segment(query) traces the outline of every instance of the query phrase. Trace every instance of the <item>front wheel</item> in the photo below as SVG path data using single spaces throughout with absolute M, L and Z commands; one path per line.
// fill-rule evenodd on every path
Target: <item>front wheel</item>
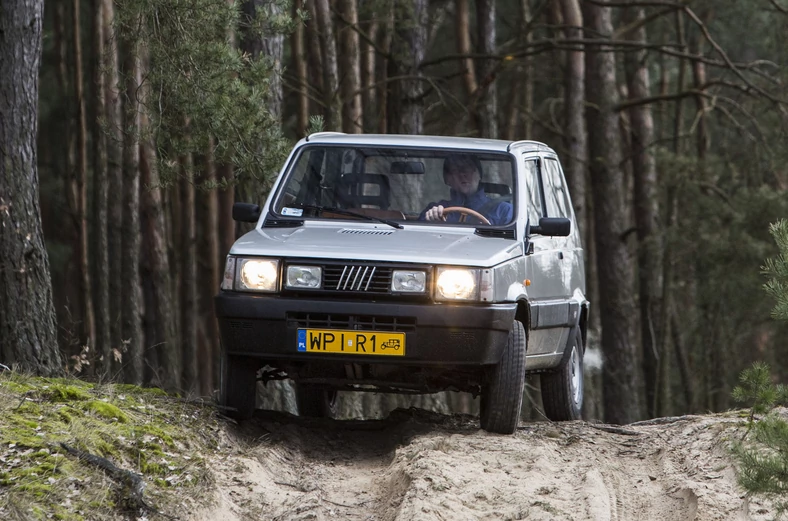
M 244 357 L 230 356 L 222 352 L 221 363 L 220 404 L 226 408 L 226 414 L 235 420 L 245 420 L 251 418 L 256 407 L 257 371 L 259 365 L 256 360 Z
M 520 417 L 525 379 L 526 336 L 523 324 L 515 320 L 512 325 L 506 347 L 500 362 L 492 369 L 487 381 L 482 388 L 480 407 L 480 421 L 482 429 L 491 432 L 503 434 L 512 434 L 516 429 Z
M 540 375 L 542 397 L 545 414 L 551 421 L 568 421 L 581 419 L 583 399 L 583 357 L 584 351 L 583 346 L 582 333 L 579 327 L 575 326 L 570 332 L 568 345 L 560 365 L 555 372 Z

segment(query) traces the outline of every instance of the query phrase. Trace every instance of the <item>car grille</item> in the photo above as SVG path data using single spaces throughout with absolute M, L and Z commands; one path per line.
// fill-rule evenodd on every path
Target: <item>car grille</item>
M 390 292 L 392 268 L 381 267 L 372 265 L 348 264 L 346 265 L 328 265 L 323 267 L 323 288 L 328 291 L 378 293 L 386 294 Z
M 330 314 L 322 313 L 293 313 L 286 314 L 288 327 L 293 328 L 328 329 L 337 329 L 375 331 L 410 332 L 416 331 L 416 317 L 400 317 L 365 315 Z

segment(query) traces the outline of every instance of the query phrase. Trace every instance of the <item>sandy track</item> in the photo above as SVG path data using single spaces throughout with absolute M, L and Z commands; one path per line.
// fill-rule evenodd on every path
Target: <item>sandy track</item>
M 731 439 L 741 433 L 739 417 L 722 415 L 684 418 L 664 425 L 632 425 L 611 433 L 586 422 L 522 424 L 514 436 L 491 435 L 479 429 L 477 418 L 459 415 L 449 416 L 411 409 L 394 411 L 386 420 L 364 422 L 298 419 L 286 414 L 262 412 L 251 421 L 227 429 L 227 450 L 212 460 L 216 482 L 216 505 L 196 519 L 349 520 L 403 521 L 416 520 L 626 520 L 685 521 L 769 519 L 774 515 L 768 504 L 748 500 L 737 485 L 726 447 Z

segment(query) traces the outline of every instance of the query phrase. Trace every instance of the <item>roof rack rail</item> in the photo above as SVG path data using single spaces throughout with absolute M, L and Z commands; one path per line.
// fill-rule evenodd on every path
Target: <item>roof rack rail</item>
M 308 141 L 313 137 L 315 136 L 336 135 L 341 135 L 345 134 L 344 132 L 330 131 L 321 131 L 323 132 L 318 132 L 310 134 L 305 137 L 305 140 Z

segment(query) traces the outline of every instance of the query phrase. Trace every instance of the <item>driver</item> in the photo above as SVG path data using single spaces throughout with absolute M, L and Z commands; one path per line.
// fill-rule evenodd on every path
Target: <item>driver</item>
M 483 215 L 489 220 L 491 225 L 501 225 L 506 224 L 512 220 L 513 206 L 508 202 L 491 199 L 485 194 L 484 189 L 479 186 L 482 174 L 481 164 L 477 157 L 467 154 L 454 154 L 445 158 L 443 166 L 443 175 L 444 181 L 450 188 L 450 199 L 429 204 L 419 217 L 420 220 L 434 221 L 459 222 L 463 214 L 458 212 L 444 213 L 445 207 L 458 206 L 464 207 L 474 210 Z M 479 220 L 471 216 L 467 216 L 470 223 Z

